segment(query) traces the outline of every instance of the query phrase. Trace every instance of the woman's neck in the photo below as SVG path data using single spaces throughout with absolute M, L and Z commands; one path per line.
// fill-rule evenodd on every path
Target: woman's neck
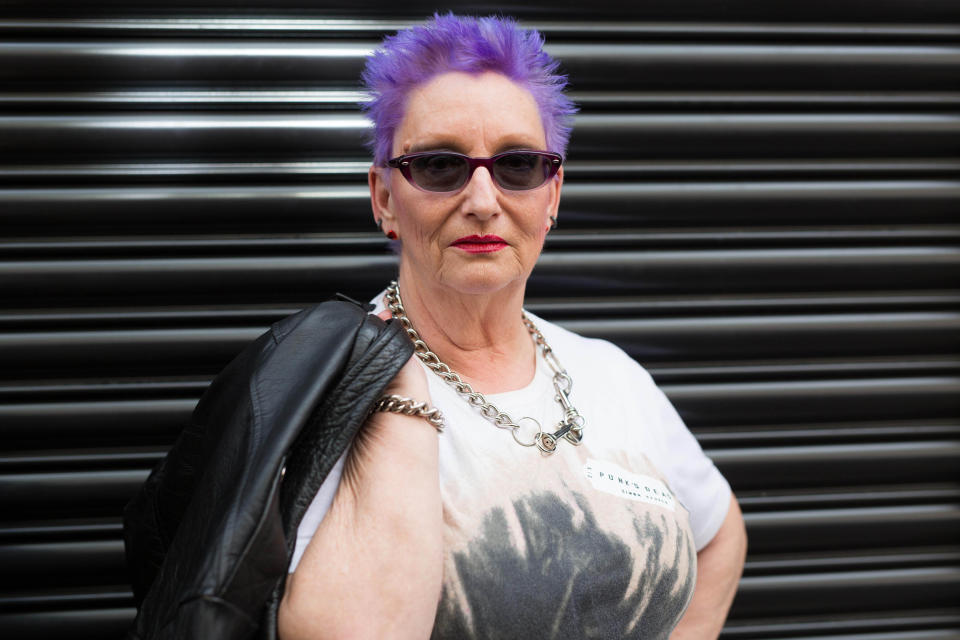
M 404 308 L 408 317 L 422 339 L 437 356 L 476 390 L 483 393 L 497 393 L 522 388 L 531 382 L 535 371 L 535 346 L 521 319 L 524 290 L 523 286 L 507 288 L 490 295 L 461 294 L 433 282 L 423 282 L 411 277 L 401 268 L 399 283 Z

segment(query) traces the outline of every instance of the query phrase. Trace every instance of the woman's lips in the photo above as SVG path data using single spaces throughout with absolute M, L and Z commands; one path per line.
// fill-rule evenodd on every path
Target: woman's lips
M 470 253 L 487 253 L 499 251 L 508 245 L 501 237 L 494 235 L 486 235 L 482 236 L 476 235 L 471 235 L 459 239 L 453 242 L 451 245 Z

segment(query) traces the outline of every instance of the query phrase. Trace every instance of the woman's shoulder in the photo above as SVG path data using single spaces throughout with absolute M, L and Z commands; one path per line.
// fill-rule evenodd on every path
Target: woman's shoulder
M 558 359 L 564 366 L 605 372 L 630 379 L 635 383 L 638 379 L 652 385 L 650 374 L 635 360 L 620 347 L 606 339 L 583 336 L 559 325 L 545 320 L 526 310 L 527 315 L 544 336 L 547 342 L 554 351 Z

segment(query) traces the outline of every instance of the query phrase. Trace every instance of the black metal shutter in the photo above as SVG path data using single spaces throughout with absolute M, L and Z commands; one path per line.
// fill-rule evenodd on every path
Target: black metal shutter
M 563 60 L 582 110 L 573 137 L 559 224 L 529 285 L 528 307 L 577 331 L 615 340 L 651 370 L 737 491 L 748 523 L 751 553 L 724 639 L 960 639 L 960 271 L 960 109 L 960 4 L 950 0 L 658 1 L 631 3 L 559 2 L 511 6 L 452 2 L 441 9 L 512 14 L 546 32 L 549 48 Z M 5 2 L 0 10 L 0 623 L 2 638 L 119 638 L 133 616 L 120 539 L 120 509 L 173 438 L 212 375 L 272 321 L 340 290 L 364 300 L 386 284 L 393 262 L 369 215 L 357 78 L 364 54 L 381 36 L 438 8 L 429 3 L 361 3 L 326 9 L 313 2 L 169 1 L 151 6 L 127 2 Z

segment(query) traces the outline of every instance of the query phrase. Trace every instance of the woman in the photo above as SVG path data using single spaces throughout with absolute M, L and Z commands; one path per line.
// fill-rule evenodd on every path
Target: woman
M 387 390 L 405 401 L 384 402 L 323 485 L 300 526 L 297 545 L 279 615 L 282 640 L 305 638 L 697 638 L 717 637 L 734 594 L 746 551 L 741 514 L 728 486 L 645 371 L 610 342 L 582 338 L 522 311 L 525 285 L 558 212 L 572 104 L 561 93 L 566 82 L 542 48 L 541 36 L 502 18 L 473 19 L 447 15 L 392 37 L 369 60 L 363 77 L 373 98 L 367 110 L 374 122 L 374 161 L 369 180 L 374 219 L 400 246 L 399 284 L 373 300 L 382 318 L 397 317 L 422 341 L 420 359 L 412 358 Z M 442 433 L 421 416 L 388 411 L 397 404 L 421 402 L 441 410 L 447 427 Z

